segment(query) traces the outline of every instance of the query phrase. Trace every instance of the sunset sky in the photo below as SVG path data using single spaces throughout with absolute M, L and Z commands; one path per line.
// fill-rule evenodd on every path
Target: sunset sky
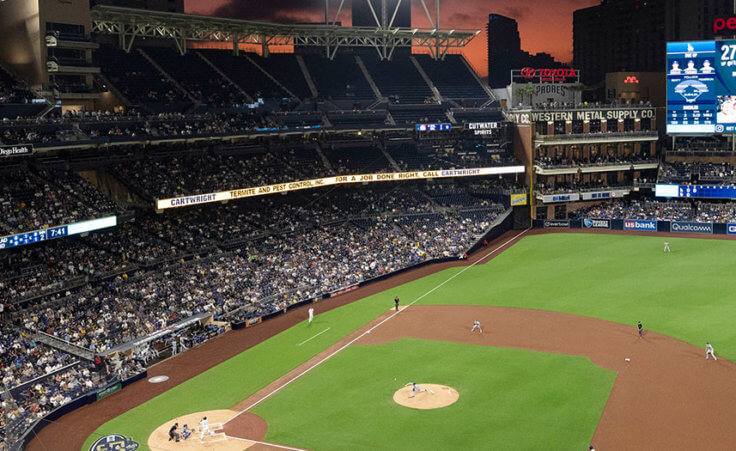
M 600 0 L 442 0 L 441 5 L 441 28 L 463 28 L 483 30 L 463 52 L 479 74 L 483 76 L 487 75 L 487 38 L 485 32 L 488 14 L 495 12 L 518 20 L 522 49 L 533 53 L 548 52 L 561 61 L 568 62 L 572 60 L 572 15 L 574 10 L 598 4 Z M 324 20 L 324 0 L 185 0 L 185 8 L 188 13 L 247 19 L 281 22 L 312 22 Z M 420 1 L 412 0 L 412 25 L 418 27 L 429 26 Z M 345 25 L 350 24 L 350 1 L 348 0 L 339 18 Z M 331 14 L 335 14 L 339 2 L 333 0 Z M 425 0 L 432 10 L 434 0 Z

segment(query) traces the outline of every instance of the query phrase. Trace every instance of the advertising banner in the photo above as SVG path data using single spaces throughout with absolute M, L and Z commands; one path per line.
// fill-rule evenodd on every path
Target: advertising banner
M 736 235 L 736 223 L 731 223 L 727 224 L 727 234 L 732 235 Z
M 545 195 L 542 196 L 542 202 L 545 203 L 561 202 L 576 201 L 580 200 L 580 193 L 567 193 L 569 194 Z
M 0 157 L 5 157 L 22 156 L 31 155 L 33 152 L 33 146 L 29 144 L 24 144 L 20 145 L 8 145 L 0 146 Z
M 673 232 L 696 233 L 713 233 L 713 223 L 681 222 L 674 221 L 670 223 L 670 231 Z
M 527 205 L 527 195 L 528 194 L 525 193 L 521 194 L 511 194 L 510 197 L 510 205 L 513 206 Z
M 569 228 L 570 224 L 570 220 L 544 220 L 544 228 Z
M 165 199 L 156 200 L 156 208 L 160 210 L 250 197 L 337 185 L 343 184 L 384 182 L 442 178 L 524 173 L 524 166 L 505 166 L 503 167 L 494 167 L 423 171 L 366 174 L 344 175 L 284 183 L 189 196 Z
M 613 190 L 611 191 L 583 192 L 581 196 L 582 200 L 593 200 L 615 198 L 620 198 L 626 196 L 631 192 L 628 190 Z
M 606 219 L 602 219 L 585 218 L 583 221 L 583 227 L 587 228 L 610 229 L 611 225 L 610 220 Z
M 624 222 L 624 230 L 641 231 L 657 231 L 657 221 L 653 220 L 641 220 L 625 219 Z

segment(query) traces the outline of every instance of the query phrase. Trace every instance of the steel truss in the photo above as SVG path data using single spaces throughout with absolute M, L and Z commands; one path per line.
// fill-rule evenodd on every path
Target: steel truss
M 245 44 L 261 46 L 263 55 L 268 57 L 270 46 L 309 46 L 324 47 L 328 58 L 333 59 L 340 47 L 375 47 L 380 59 L 390 59 L 397 47 L 419 47 L 428 49 L 433 58 L 442 60 L 451 48 L 465 47 L 481 30 L 399 28 L 391 26 L 392 21 L 384 26 L 370 27 L 342 27 L 333 22 L 326 25 L 290 25 L 204 16 L 97 5 L 91 9 L 92 29 L 95 33 L 118 36 L 121 48 L 128 52 L 138 37 L 172 39 L 182 56 L 187 50 L 187 41 L 201 41 L 232 42 L 234 52 L 238 54 L 239 44 Z

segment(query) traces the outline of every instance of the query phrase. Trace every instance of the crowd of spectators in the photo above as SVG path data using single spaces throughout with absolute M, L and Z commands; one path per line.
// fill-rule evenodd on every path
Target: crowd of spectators
M 24 104 L 30 102 L 34 97 L 32 93 L 21 83 L 8 73 L 4 69 L 0 68 L 0 104 L 10 104 L 19 103 Z
M 543 168 L 578 167 L 604 166 L 629 164 L 652 163 L 657 163 L 658 160 L 647 155 L 629 154 L 631 155 L 613 155 L 595 154 L 588 157 L 576 158 L 568 156 L 546 156 L 535 159 L 534 164 Z
M 704 162 L 666 162 L 661 165 L 659 177 L 659 181 L 665 183 L 694 184 L 732 184 L 735 182 L 734 177 L 734 168 L 732 164 L 725 162 L 720 163 Z
M 90 365 L 80 361 L 72 355 L 35 341 L 28 332 L 0 323 L 0 375 L 3 385 L 13 395 L 13 401 L 3 394 L 0 406 L 0 442 L 4 441 L 7 428 L 19 434 L 49 412 L 98 387 L 100 382 L 99 375 L 94 374 Z
M 581 218 L 634 219 L 642 220 L 685 221 L 692 219 L 692 211 L 688 202 L 662 202 L 651 200 L 632 201 L 616 199 L 583 209 L 575 210 L 574 215 Z
M 534 109 L 546 109 L 550 110 L 563 109 L 592 109 L 609 108 L 624 107 L 628 108 L 635 107 L 650 107 L 653 105 L 649 101 L 630 102 L 628 101 L 623 103 L 613 102 L 589 102 L 540 102 L 534 105 Z
M 590 207 L 574 211 L 574 216 L 580 218 L 627 219 L 673 221 L 684 221 L 710 223 L 730 223 L 736 221 L 736 206 L 730 202 L 721 203 L 711 202 L 699 202 L 693 203 L 677 201 L 638 200 L 631 201 L 618 199 L 609 201 Z
M 144 216 L 110 230 L 92 233 L 89 237 L 57 241 L 45 246 L 14 249 L 5 264 L 24 274 L 2 283 L 4 295 L 13 300 L 39 287 L 42 279 L 47 289 L 62 289 L 55 297 L 44 298 L 23 309 L 10 308 L 11 316 L 26 328 L 42 331 L 98 352 L 151 333 L 202 311 L 220 315 L 242 307 L 250 307 L 254 316 L 283 308 L 283 302 L 306 299 L 432 258 L 461 257 L 504 208 L 488 200 L 457 192 L 454 196 L 462 196 L 463 202 L 441 202 L 425 193 L 422 183 L 413 186 L 365 190 L 349 187 L 288 196 L 249 199 L 230 206 L 201 207 L 186 215 L 178 212 L 161 216 Z M 63 292 L 64 278 L 82 275 L 84 288 L 73 292 Z M 37 271 L 40 275 L 27 283 L 29 271 Z M 93 277 L 110 273 L 114 268 L 119 270 L 108 278 Z M 235 239 L 240 240 L 233 247 L 221 246 Z M 182 256 L 196 252 L 203 255 L 186 259 Z M 137 265 L 138 273 L 130 272 L 127 265 Z
M 118 209 L 117 205 L 74 173 L 66 171 L 58 172 L 22 170 L 0 171 L 0 234 L 9 234 L 37 230 L 49 226 L 56 226 L 112 214 Z

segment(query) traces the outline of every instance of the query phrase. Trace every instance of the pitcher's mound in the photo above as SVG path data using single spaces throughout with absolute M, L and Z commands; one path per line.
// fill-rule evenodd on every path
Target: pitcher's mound
M 230 410 L 214 410 L 185 415 L 171 420 L 161 425 L 150 435 L 147 443 L 150 449 L 159 451 L 202 450 L 233 451 L 241 451 L 255 444 L 254 443 L 226 436 L 223 430 L 223 423 L 234 417 L 238 412 Z M 184 424 L 197 431 L 187 439 L 177 442 L 168 440 L 168 430 L 175 422 L 179 425 L 178 432 L 180 433 Z M 206 435 L 200 440 L 199 421 L 206 416 L 214 433 Z
M 445 385 L 417 383 L 418 390 L 414 392 L 412 398 L 412 385 L 403 387 L 396 391 L 393 396 L 393 400 L 400 405 L 417 409 L 433 409 L 445 407 L 454 403 L 459 399 L 459 393 L 454 389 Z

